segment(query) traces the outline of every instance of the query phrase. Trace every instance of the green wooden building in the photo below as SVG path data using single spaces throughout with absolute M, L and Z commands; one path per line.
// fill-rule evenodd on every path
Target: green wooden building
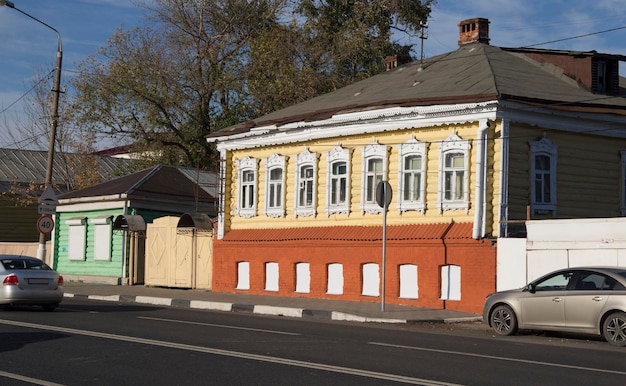
M 53 265 L 67 280 L 116 284 L 129 284 L 142 283 L 145 253 L 145 224 L 164 216 L 180 216 L 186 213 L 203 213 L 214 217 L 216 203 L 215 174 L 193 169 L 159 165 L 155 167 L 86 188 L 60 195 L 55 218 L 56 224 L 52 240 Z

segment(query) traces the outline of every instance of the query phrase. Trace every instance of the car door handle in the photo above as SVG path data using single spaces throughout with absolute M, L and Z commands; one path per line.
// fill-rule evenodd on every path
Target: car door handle
M 553 297 L 552 301 L 557 303 L 562 301 L 562 299 L 558 297 L 554 298 Z
M 595 302 L 599 302 L 603 300 L 601 296 L 596 296 L 591 300 L 597 301 Z

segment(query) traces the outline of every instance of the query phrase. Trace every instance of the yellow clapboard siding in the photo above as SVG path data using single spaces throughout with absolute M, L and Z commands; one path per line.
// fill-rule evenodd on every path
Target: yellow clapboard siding
M 338 220 L 347 225 L 380 225 L 381 215 L 362 213 L 361 208 L 362 173 L 363 169 L 363 148 L 373 142 L 388 146 L 388 169 L 387 178 L 393 189 L 394 195 L 387 218 L 389 224 L 448 222 L 452 219 L 457 222 L 468 222 L 473 220 L 473 207 L 475 179 L 476 138 L 478 122 L 461 125 L 447 125 L 425 129 L 409 129 L 373 135 L 369 134 L 304 142 L 299 144 L 233 151 L 228 153 L 229 170 L 226 196 L 227 228 L 263 228 L 335 225 Z M 437 207 L 439 178 L 439 143 L 455 132 L 464 140 L 469 140 L 471 144 L 469 158 L 469 210 L 449 210 L 441 213 Z M 428 143 L 427 154 L 426 193 L 426 213 L 415 211 L 399 213 L 395 206 L 399 175 L 399 155 L 397 146 L 412 138 Z M 351 159 L 350 214 L 326 214 L 327 165 L 327 153 L 337 145 L 351 150 Z M 317 198 L 316 215 L 312 217 L 295 217 L 296 173 L 296 156 L 306 149 L 317 154 Z M 285 203 L 285 217 L 271 218 L 264 215 L 265 206 L 266 160 L 272 153 L 287 157 L 285 183 L 286 190 Z M 236 161 L 246 156 L 254 158 L 258 161 L 257 200 L 257 215 L 250 218 L 242 218 L 236 215 L 238 194 Z M 489 152 L 494 153 L 495 145 L 489 144 Z

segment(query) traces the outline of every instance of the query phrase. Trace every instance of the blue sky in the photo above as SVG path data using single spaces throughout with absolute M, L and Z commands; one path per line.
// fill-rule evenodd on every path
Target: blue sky
M 620 0 L 439 0 L 429 19 L 428 38 L 425 42 L 424 52 L 427 57 L 455 50 L 458 46 L 458 21 L 481 16 L 490 20 L 491 45 L 507 47 L 518 47 L 589 34 L 594 35 L 537 46 L 543 48 L 578 50 L 594 50 L 605 53 L 626 55 L 626 28 L 619 29 L 626 26 L 626 4 Z M 63 44 L 63 64 L 62 85 L 67 82 L 79 62 L 97 51 L 118 28 L 128 29 L 143 23 L 143 10 L 136 7 L 133 0 L 13 0 L 15 7 L 45 22 L 60 32 Z M 42 73 L 42 69 L 53 69 L 57 47 L 57 35 L 50 29 L 5 6 L 0 9 L 0 147 L 16 147 L 6 134 L 14 116 L 21 111 L 19 98 L 27 92 L 37 74 Z M 420 51 L 420 39 L 415 39 L 417 56 Z M 620 73 L 624 76 L 626 63 L 621 63 Z M 618 29 L 613 32 L 594 34 L 608 29 Z

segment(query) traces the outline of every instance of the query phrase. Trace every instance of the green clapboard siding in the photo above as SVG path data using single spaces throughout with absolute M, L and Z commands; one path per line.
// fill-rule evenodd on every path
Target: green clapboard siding
M 112 231 L 111 246 L 111 259 L 108 261 L 94 259 L 94 225 L 91 220 L 112 215 L 113 222 L 118 215 L 122 214 L 122 209 L 115 209 L 80 212 L 64 212 L 57 214 L 57 230 L 55 242 L 55 267 L 59 272 L 67 274 L 74 274 L 104 276 L 121 277 L 122 273 L 123 252 L 124 242 L 122 232 Z M 69 227 L 66 223 L 66 221 L 74 218 L 86 218 L 86 246 L 85 260 L 71 260 L 68 258 L 69 252 Z
M 55 235 L 54 266 L 60 273 L 78 275 L 86 275 L 116 277 L 124 277 L 122 266 L 124 262 L 124 231 L 112 231 L 111 261 L 94 260 L 94 228 L 93 219 L 112 216 L 112 221 L 124 212 L 121 208 L 115 209 L 75 212 L 62 212 L 57 214 L 57 223 Z M 86 218 L 86 251 L 84 260 L 69 260 L 69 227 L 66 223 L 67 219 Z M 154 219 L 165 216 L 179 216 L 183 214 L 166 211 L 140 210 L 130 210 L 130 214 L 142 216 L 146 224 L 151 223 Z M 131 247 L 127 241 L 126 248 Z

